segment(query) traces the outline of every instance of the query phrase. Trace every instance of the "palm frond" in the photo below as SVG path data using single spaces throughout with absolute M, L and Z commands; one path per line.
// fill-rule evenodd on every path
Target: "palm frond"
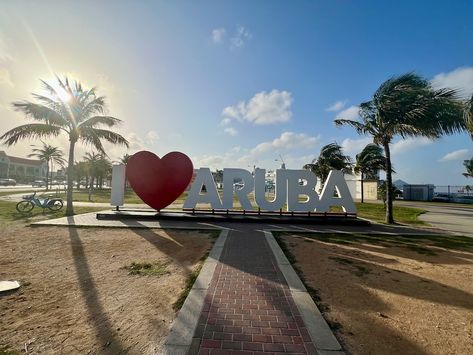
M 93 128 L 95 134 L 101 139 L 103 139 L 113 144 L 116 144 L 123 145 L 128 148 L 129 146 L 129 142 L 121 135 L 117 133 L 108 130 Z
M 94 128 L 99 125 L 105 125 L 109 127 L 119 124 L 122 122 L 121 120 L 110 116 L 96 116 L 88 118 L 84 121 L 81 122 L 78 127 L 80 128 L 85 127 Z
M 1 136 L 0 139 L 5 145 L 10 146 L 16 144 L 19 140 L 28 139 L 33 139 L 44 138 L 54 136 L 54 137 L 59 135 L 61 131 L 60 127 L 47 124 L 39 123 L 33 123 L 19 126 L 12 129 Z
M 89 128 L 85 128 L 80 131 L 79 140 L 80 140 L 87 145 L 91 145 L 92 146 L 102 154 L 106 155 L 103 145 L 100 139 L 95 132 L 95 129 Z
M 56 111 L 46 106 L 39 104 L 32 103 L 27 101 L 22 102 L 14 102 L 13 106 L 15 110 L 23 113 L 27 116 L 37 121 L 42 121 L 48 124 L 57 126 L 62 127 L 67 127 L 69 123 L 63 116 Z
M 128 149 L 129 143 L 125 138 L 119 134 L 108 130 L 100 129 L 89 127 L 81 127 L 79 131 L 79 139 L 83 141 L 87 144 L 91 144 L 102 154 L 106 155 L 101 140 L 105 140 L 113 144 L 118 144 L 126 146 Z
M 92 96 L 91 91 L 90 91 L 85 94 L 84 94 L 82 99 L 80 100 L 83 102 L 82 115 L 80 115 L 84 118 L 90 117 L 91 115 L 98 114 L 102 115 L 104 113 L 105 103 L 105 97 L 103 96 L 96 97 L 94 93 Z
M 366 128 L 364 124 L 360 122 L 352 120 L 344 119 L 335 119 L 334 121 L 336 126 L 340 126 L 347 125 L 352 127 L 360 134 L 365 134 L 366 132 Z

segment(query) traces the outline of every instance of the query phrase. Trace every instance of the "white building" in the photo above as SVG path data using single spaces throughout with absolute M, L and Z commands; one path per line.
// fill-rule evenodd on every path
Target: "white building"
M 45 178 L 47 170 L 47 166 L 46 163 L 39 160 L 29 159 L 11 156 L 7 155 L 4 151 L 0 151 L 0 178 L 27 179 L 33 180 L 37 178 Z

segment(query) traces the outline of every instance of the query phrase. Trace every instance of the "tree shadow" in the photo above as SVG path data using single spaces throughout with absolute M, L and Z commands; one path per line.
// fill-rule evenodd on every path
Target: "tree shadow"
M 356 334 L 350 333 L 351 329 L 362 329 L 363 334 L 369 334 L 369 343 L 372 349 L 385 349 L 382 353 L 427 354 L 426 350 L 413 342 L 401 331 L 394 329 L 389 325 L 398 321 L 390 315 L 391 305 L 369 290 L 378 290 L 393 294 L 426 301 L 465 309 L 469 311 L 473 310 L 473 295 L 460 289 L 446 285 L 436 281 L 393 268 L 386 267 L 377 263 L 397 265 L 390 260 L 378 255 L 373 255 L 358 245 L 347 248 L 345 244 L 332 243 L 314 238 L 311 242 L 310 247 L 319 245 L 325 249 L 319 257 L 329 259 L 328 264 L 322 263 L 325 267 L 344 270 L 353 276 L 337 273 L 340 277 L 337 282 L 344 282 L 343 286 L 337 286 L 335 290 L 322 283 L 325 275 L 329 270 L 325 269 L 313 274 L 310 268 L 316 267 L 317 263 L 307 265 L 299 264 L 308 274 L 312 273 L 311 279 L 305 282 L 319 290 L 323 289 L 325 294 L 332 299 L 323 299 L 321 310 L 333 306 L 335 313 L 328 313 L 328 317 L 341 322 L 343 327 L 339 330 L 350 343 L 360 344 Z M 293 235 L 285 235 L 282 244 L 291 246 Z M 397 339 L 387 349 L 382 342 L 390 339 Z M 353 297 L 343 297 L 344 301 L 337 305 L 340 295 L 353 295 Z M 304 248 L 304 241 L 299 238 L 298 248 Z M 349 324 L 348 329 L 344 329 L 343 324 Z M 383 252 L 375 249 L 378 254 Z M 364 350 L 369 351 L 369 347 Z
M 133 233 L 142 238 L 151 244 L 162 253 L 166 254 L 167 257 L 175 262 L 185 269 L 188 273 L 192 272 L 191 267 L 195 260 L 189 260 L 184 246 L 180 241 L 179 233 L 183 232 L 178 230 L 167 229 L 163 225 L 161 229 L 150 228 L 137 221 L 129 222 L 129 224 L 133 226 L 130 229 Z M 195 234 L 199 234 L 200 232 L 198 227 L 196 225 Z M 209 233 L 209 231 L 205 231 L 205 235 Z M 125 219 L 122 223 L 127 224 Z M 216 234 L 211 236 L 216 237 Z
M 395 257 L 407 258 L 435 264 L 434 260 L 438 255 L 426 255 L 421 251 L 415 250 L 403 250 L 402 242 L 398 245 L 393 243 L 385 244 L 380 249 L 378 238 L 370 238 L 370 236 L 361 236 L 353 235 L 354 240 L 348 244 L 339 244 L 337 239 L 332 239 L 330 235 L 312 235 L 309 237 L 317 243 L 331 244 L 335 248 L 331 250 L 334 258 L 339 258 L 338 263 L 353 271 L 364 270 L 368 273 L 373 272 L 379 275 L 395 274 L 396 283 L 388 282 L 372 282 L 368 279 L 359 278 L 360 284 L 371 288 L 380 289 L 396 294 L 442 304 L 473 310 L 473 295 L 460 289 L 402 271 L 388 268 L 376 263 L 384 263 L 383 258 L 370 253 L 386 254 Z M 442 256 L 442 264 L 470 264 L 472 262 L 459 258 L 455 255 L 449 256 L 450 251 L 443 251 Z M 427 283 L 430 287 L 423 292 L 416 286 Z M 343 240 L 348 239 L 349 235 L 343 235 Z M 388 257 L 388 263 L 392 263 L 392 259 Z M 301 236 L 308 239 L 307 235 Z
M 95 331 L 96 337 L 100 343 L 102 352 L 110 354 L 122 354 L 126 352 L 102 304 L 98 296 L 98 292 L 91 273 L 87 260 L 87 256 L 84 249 L 83 244 L 76 227 L 68 227 L 71 244 L 71 251 L 82 296 L 85 302 L 89 315 L 89 319 L 93 326 Z

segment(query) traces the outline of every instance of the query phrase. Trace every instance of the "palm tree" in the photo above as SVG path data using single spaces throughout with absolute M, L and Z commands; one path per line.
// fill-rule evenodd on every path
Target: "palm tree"
M 81 184 L 82 179 L 85 178 L 85 187 L 89 186 L 88 185 L 89 177 L 89 169 L 88 165 L 85 161 L 75 162 L 73 172 L 74 170 L 74 179 L 76 179 L 77 183 L 77 189 L 79 189 Z
M 88 152 L 84 154 L 83 160 L 87 167 L 88 176 L 89 180 L 89 185 L 85 187 L 90 190 L 92 190 L 94 186 L 95 178 L 98 174 L 98 162 L 101 156 L 97 153 L 93 152 Z
M 131 154 L 130 156 L 127 152 L 126 155 L 125 153 L 121 159 L 120 157 L 120 162 L 125 165 L 127 165 L 128 162 L 131 157 Z
M 370 143 L 358 154 L 356 156 L 356 161 L 354 169 L 354 173 L 361 174 L 361 203 L 365 202 L 364 201 L 364 186 L 363 186 L 365 178 L 372 179 L 376 177 L 378 171 L 384 169 L 386 164 L 386 159 L 384 155 L 383 149 L 376 144 Z
M 128 141 L 119 134 L 103 128 L 103 126 L 112 127 L 120 123 L 119 119 L 104 115 L 105 107 L 105 97 L 96 95 L 96 88 L 84 89 L 78 81 L 70 82 L 67 77 L 63 80 L 57 77 L 58 85 L 57 89 L 41 79 L 43 86 L 48 95 L 32 94 L 37 103 L 26 101 L 13 103 L 14 109 L 24 113 L 26 117 L 32 118 L 36 123 L 25 124 L 12 129 L 0 137 L 7 146 L 15 145 L 19 140 L 51 137 L 55 137 L 62 133 L 66 133 L 69 140 L 69 153 L 67 175 L 68 182 L 66 215 L 73 215 L 73 175 L 75 146 L 79 142 L 91 145 L 101 153 L 106 154 L 102 144 L 102 140 L 117 144 L 128 146 Z
M 106 179 L 110 179 L 112 171 L 112 164 L 110 160 L 104 155 L 100 155 L 100 157 L 97 163 L 97 184 L 100 189 L 102 189 L 104 184 L 104 180 Z
M 466 101 L 466 103 L 464 112 L 464 116 L 466 125 L 471 137 L 472 140 L 473 138 L 473 93 L 471 97 L 471 98 Z
M 303 169 L 310 170 L 319 178 L 321 183 L 321 187 L 323 186 L 329 174 L 330 170 L 340 170 L 346 173 L 351 173 L 353 165 L 349 156 L 344 155 L 341 146 L 336 143 L 331 143 L 323 147 L 322 147 L 318 158 L 314 159 L 310 164 L 303 165 Z
M 64 158 L 63 159 L 63 154 L 62 150 L 57 147 L 42 142 L 43 146 L 42 148 L 32 148 L 33 153 L 29 154 L 28 157 L 36 157 L 41 161 L 46 163 L 46 190 L 50 189 L 49 188 L 49 183 L 52 179 L 52 170 L 51 173 L 51 180 L 49 179 L 50 167 L 50 163 L 56 163 L 63 167 L 65 166 L 66 162 Z
M 466 170 L 466 172 L 461 175 L 463 175 L 468 178 L 468 177 L 472 177 L 473 179 L 473 158 L 469 159 L 471 160 L 465 160 L 463 164 Z
M 472 189 L 472 187 L 468 185 L 467 186 L 466 184 L 465 189 L 467 193 L 467 195 L 468 197 Z
M 409 73 L 397 77 L 393 77 L 384 82 L 377 90 L 370 101 L 360 104 L 359 113 L 362 121 L 343 119 L 335 119 L 335 125 L 350 125 L 360 134 L 368 134 L 372 136 L 374 143 L 380 145 L 384 148 L 386 159 L 385 166 L 387 187 L 386 192 L 387 196 L 386 223 L 394 223 L 393 212 L 392 171 L 390 145 L 394 137 L 398 135 L 402 138 L 417 136 L 424 136 L 434 140 L 444 134 L 451 134 L 463 131 L 465 127 L 465 122 L 462 116 L 462 104 L 456 97 L 456 91 L 448 89 L 435 90 L 428 81 L 413 73 Z

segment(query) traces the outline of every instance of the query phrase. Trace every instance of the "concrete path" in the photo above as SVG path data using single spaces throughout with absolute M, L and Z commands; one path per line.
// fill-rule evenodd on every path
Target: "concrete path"
M 473 207 L 464 206 L 457 204 L 437 203 L 429 202 L 401 201 L 396 201 L 395 204 L 401 206 L 412 207 L 427 210 L 428 212 L 420 216 L 419 219 L 428 223 L 432 226 L 452 233 L 473 237 Z

